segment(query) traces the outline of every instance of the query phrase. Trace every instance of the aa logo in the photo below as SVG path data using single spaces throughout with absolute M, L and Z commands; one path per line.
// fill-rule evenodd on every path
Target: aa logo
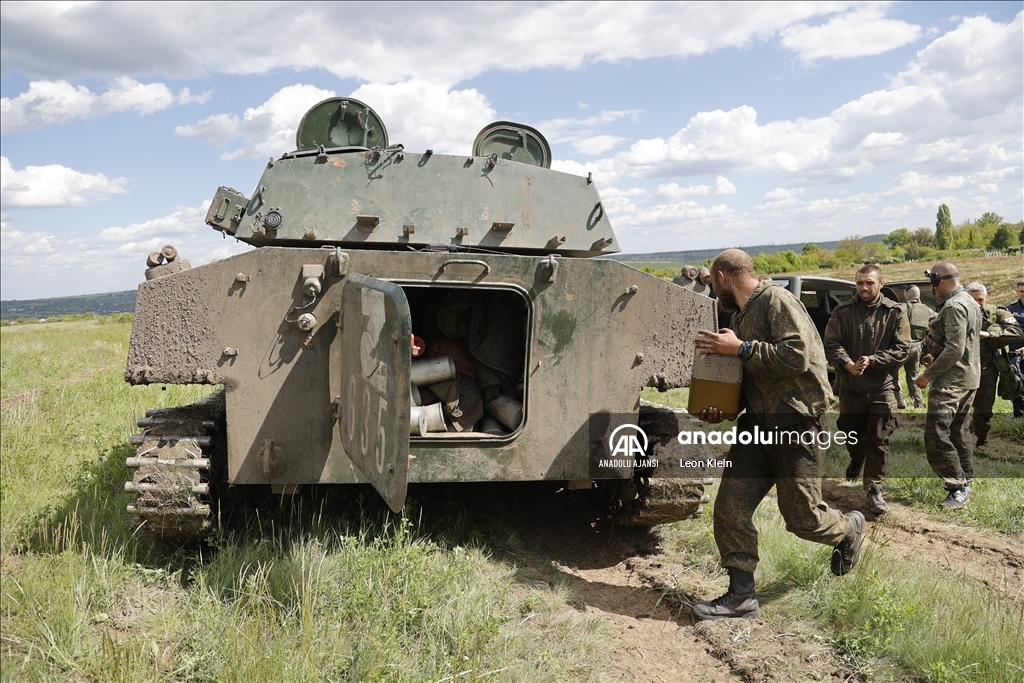
M 645 432 L 638 426 L 631 424 L 624 424 L 614 429 L 609 437 L 608 443 L 612 458 L 619 457 L 645 459 L 648 445 L 648 438 Z

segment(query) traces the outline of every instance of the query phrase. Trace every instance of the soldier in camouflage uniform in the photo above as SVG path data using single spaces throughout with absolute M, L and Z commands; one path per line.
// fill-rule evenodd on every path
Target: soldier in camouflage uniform
M 977 301 L 983 312 L 980 336 L 980 351 L 981 373 L 979 387 L 973 403 L 973 420 L 976 448 L 985 445 L 991 424 L 992 409 L 995 402 L 998 376 L 998 370 L 995 364 L 995 357 L 1005 347 L 1020 341 L 1024 335 L 1013 314 L 1005 307 L 987 304 L 987 288 L 981 282 L 973 282 L 966 287 L 966 291 Z
M 1024 278 L 1017 280 L 1015 288 L 1017 299 L 1006 306 L 1007 310 L 1013 314 L 1019 326 L 1024 327 Z M 1024 375 L 1024 368 L 1021 363 L 1024 359 L 1024 340 L 1009 345 L 1008 353 L 1011 363 L 1020 374 Z M 1014 417 L 1019 418 L 1024 417 L 1024 394 L 1012 400 Z
M 928 325 L 935 316 L 935 311 L 929 306 L 920 301 L 920 288 L 912 285 L 905 290 L 903 309 L 910 326 L 911 340 L 910 352 L 906 361 L 903 366 L 909 393 L 915 408 L 920 408 L 923 403 L 922 390 L 913 383 L 920 371 L 921 343 L 928 329 Z M 900 389 L 898 380 L 896 386 L 897 406 L 902 409 L 908 407 Z
M 909 353 L 910 330 L 901 305 L 882 296 L 883 276 L 879 266 L 864 265 L 856 273 L 856 297 L 841 304 L 834 310 L 824 332 L 824 347 L 827 360 L 836 368 L 840 403 L 840 414 L 836 427 L 849 435 L 847 445 L 851 461 L 846 473 L 848 480 L 855 481 L 863 468 L 863 483 L 870 509 L 876 516 L 889 510 L 882 493 L 889 448 L 889 438 L 896 426 L 897 403 L 895 389 L 898 384 L 898 373 Z
M 928 272 L 935 294 L 944 301 L 924 340 L 922 362 L 928 368 L 914 382 L 922 389 L 930 384 L 925 431 L 925 445 L 928 461 L 947 489 L 947 498 L 940 504 L 947 509 L 961 508 L 968 502 L 973 474 L 973 445 L 967 418 L 979 384 L 981 372 L 980 353 L 981 309 L 959 282 L 959 271 L 953 263 L 939 262 Z
M 739 438 L 728 454 L 734 466 L 725 470 L 714 506 L 714 531 L 723 566 L 729 571 L 730 585 L 725 595 L 692 608 L 698 619 L 760 616 L 752 575 L 758 562 L 758 535 L 751 516 L 773 485 L 777 488 L 778 505 L 788 530 L 801 538 L 834 547 L 831 568 L 836 575 L 846 574 L 858 561 L 864 533 L 864 517 L 858 510 L 845 515 L 822 501 L 821 482 L 824 453 L 821 436 L 832 437 L 825 431 L 824 415 L 833 397 L 827 380 L 826 361 L 815 326 L 799 300 L 781 286 L 757 278 L 751 258 L 745 252 L 733 249 L 721 253 L 712 264 L 712 286 L 723 310 L 734 311 L 729 329 L 698 332 L 697 347 L 703 352 L 739 356 L 744 362 Z M 700 418 L 713 423 L 722 421 L 722 413 L 716 406 L 703 409 Z M 803 443 L 779 434 L 783 431 L 812 436 Z M 756 426 L 761 438 L 751 438 Z

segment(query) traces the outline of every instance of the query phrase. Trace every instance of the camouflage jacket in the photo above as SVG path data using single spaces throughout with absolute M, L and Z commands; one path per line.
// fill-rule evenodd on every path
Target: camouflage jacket
M 898 381 L 896 373 L 910 354 L 910 327 L 901 305 L 882 296 L 873 304 L 864 304 L 855 296 L 834 309 L 824 332 L 824 347 L 827 360 L 837 369 L 839 392 L 848 392 L 859 395 L 873 395 L 894 390 Z M 870 357 L 871 363 L 862 375 L 854 376 L 845 370 L 846 362 L 855 361 L 862 356 Z
M 765 426 L 786 426 L 808 418 L 820 416 L 826 411 L 833 397 L 827 378 L 827 363 L 817 330 L 803 305 L 787 289 L 765 280 L 757 286 L 743 307 L 732 316 L 730 326 L 740 340 L 752 342 L 744 358 L 743 384 L 741 404 L 756 421 Z
M 910 325 L 911 333 L 911 339 L 915 341 L 922 340 L 926 333 L 930 322 L 936 315 L 934 310 L 929 306 L 920 302 L 917 298 L 906 301 L 902 306 L 905 314 Z
M 957 286 L 948 296 L 929 328 L 926 346 L 929 339 L 942 350 L 923 373 L 931 382 L 933 387 L 949 387 L 961 389 L 975 389 L 979 387 L 981 370 L 979 337 L 982 321 L 982 310 L 962 286 Z
M 980 354 L 982 371 L 991 366 L 995 353 L 1000 349 L 1020 341 L 1024 336 L 1024 332 L 1012 313 L 1006 307 L 991 305 L 986 305 L 983 310 L 983 316 L 981 330 L 989 332 L 991 336 L 981 340 Z

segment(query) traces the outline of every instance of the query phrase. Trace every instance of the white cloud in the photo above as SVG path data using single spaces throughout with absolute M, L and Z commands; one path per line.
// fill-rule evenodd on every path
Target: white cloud
M 887 133 L 871 132 L 860 143 L 860 147 L 867 149 L 876 149 L 898 147 L 907 139 L 902 133 Z
M 1016 102 L 1019 112 L 1021 95 L 1021 83 L 1024 78 L 1024 61 L 1021 56 L 1024 45 L 1024 13 L 1019 13 L 1011 23 L 1001 24 L 982 16 L 967 18 L 954 30 L 939 37 L 919 52 L 909 68 L 893 79 L 893 89 L 913 86 L 941 93 L 943 103 L 955 116 L 964 121 L 973 121 L 1000 114 L 1009 102 Z M 1019 116 L 1013 129 L 1020 134 Z
M 961 168 L 972 171 L 1021 165 L 1020 122 L 1024 116 L 1021 83 L 1024 79 L 1024 65 L 1019 57 L 1024 49 L 1024 12 L 1005 25 L 980 17 L 970 19 L 921 50 L 905 71 L 893 78 L 890 88 L 871 92 L 838 108 L 825 117 L 759 123 L 754 107 L 743 105 L 728 111 L 719 110 L 696 113 L 680 131 L 669 137 L 640 140 L 608 160 L 594 162 L 607 178 L 687 176 L 732 172 L 750 173 L 780 172 L 810 183 L 844 182 L 886 163 L 911 163 L 939 171 Z
M 0 157 L 0 196 L 5 209 L 80 206 L 103 198 L 112 194 L 125 194 L 127 179 L 122 177 L 112 179 L 101 173 L 92 174 L 79 172 L 61 165 L 29 166 L 22 170 L 15 170 L 8 157 Z
M 446 154 L 471 154 L 474 137 L 485 125 L 495 120 L 496 114 L 485 96 L 474 89 L 452 90 L 442 84 L 419 80 L 410 80 L 393 84 L 366 84 L 354 91 L 351 96 L 364 102 L 376 111 L 387 127 L 391 144 L 402 143 L 407 150 L 418 151 L 429 149 Z
M 295 3 L 256 3 L 240 7 L 229 3 L 136 5 L 120 3 L 89 3 L 62 9 L 53 3 L 4 4 L 0 10 L 4 68 L 67 79 L 88 75 L 155 74 L 183 77 L 215 72 L 250 74 L 282 69 L 322 68 L 342 78 L 354 77 L 373 82 L 397 82 L 413 78 L 453 84 L 492 69 L 521 70 L 547 67 L 576 68 L 587 62 L 688 56 L 770 40 L 792 25 L 861 5 L 847 2 L 809 3 L 559 3 L 543 4 L 499 3 L 403 4 L 395 21 L 383 21 L 380 6 L 371 4 Z
M 728 179 L 723 176 L 718 176 L 714 186 L 708 185 L 700 185 L 684 187 L 680 187 L 677 183 L 671 183 L 658 186 L 655 191 L 655 195 L 660 198 L 665 198 L 674 199 L 692 196 L 708 196 L 714 194 L 727 195 L 736 194 L 736 188 Z
M 644 110 L 638 109 L 627 110 L 604 110 L 592 116 L 581 118 L 566 118 L 552 119 L 541 122 L 538 127 L 551 143 L 570 142 L 576 142 L 591 137 L 597 136 L 599 132 L 614 122 L 628 118 L 637 121 Z
M 206 118 L 196 123 L 176 127 L 174 132 L 185 137 L 204 137 L 211 145 L 224 146 L 237 139 L 241 139 L 244 145 L 222 154 L 221 159 L 228 160 L 242 158 L 278 156 L 295 148 L 295 134 L 302 116 L 312 105 L 335 94 L 334 92 L 303 84 L 295 84 L 281 89 L 259 106 L 247 108 L 241 117 L 234 114 L 220 114 Z
M 828 119 L 781 121 L 758 125 L 755 108 L 744 105 L 729 111 L 719 110 L 695 114 L 683 129 L 667 139 L 658 138 L 638 141 L 628 150 L 615 157 L 616 167 L 621 166 L 627 175 L 645 176 L 705 174 L 734 169 L 746 172 L 777 170 L 795 172 L 819 165 L 828 159 L 828 143 L 835 131 L 835 123 Z
M 880 198 L 904 195 L 912 195 L 916 197 L 946 193 L 953 190 L 971 189 L 978 194 L 997 194 L 999 190 L 998 183 L 1006 182 L 1017 175 L 1019 168 L 1008 167 L 1002 169 L 981 171 L 967 175 L 955 175 L 943 176 L 928 174 L 922 174 L 912 171 L 905 172 L 900 175 L 896 186 L 879 194 Z
M 408 149 L 416 151 L 432 149 L 439 153 L 470 154 L 475 134 L 488 123 L 494 121 L 496 115 L 485 97 L 475 89 L 452 90 L 440 84 L 415 80 L 392 84 L 366 84 L 354 91 L 350 96 L 369 105 L 380 116 L 388 130 L 390 144 L 401 143 Z M 329 97 L 334 97 L 335 92 L 304 84 L 295 84 L 281 89 L 259 106 L 247 108 L 241 117 L 235 114 L 219 114 L 195 123 L 174 128 L 177 134 L 188 137 L 203 137 L 211 144 L 221 146 L 240 138 L 244 145 L 221 155 L 226 160 L 248 157 L 277 156 L 295 148 L 295 132 L 302 117 L 311 106 Z
M 805 188 L 798 187 L 796 188 L 776 188 L 768 192 L 764 195 L 764 199 L 771 201 L 776 201 L 794 198 L 801 196 L 805 193 Z
M 610 158 L 583 163 L 572 160 L 553 159 L 551 166 L 553 170 L 585 177 L 589 174 L 593 174 L 593 179 L 600 189 L 602 196 L 620 178 L 621 174 L 616 168 L 615 160 Z
M 822 58 L 846 58 L 880 54 L 901 47 L 917 40 L 922 35 L 921 27 L 898 20 L 885 18 L 885 10 L 890 3 L 873 4 L 831 17 L 826 23 L 813 26 L 803 22 L 792 25 L 783 30 L 781 44 L 799 55 L 800 59 L 806 62 Z
M 201 103 L 209 100 L 210 92 L 192 95 L 188 88 L 182 88 L 176 96 L 164 83 L 143 84 L 129 77 L 120 77 L 113 80 L 107 91 L 100 94 L 94 93 L 84 86 L 75 86 L 65 80 L 53 81 L 31 81 L 27 90 L 16 97 L 0 99 L 0 115 L 3 121 L 3 133 L 8 134 L 62 123 L 75 118 L 96 118 L 119 112 L 133 111 L 141 115 L 147 115 L 167 108 L 175 104 Z
M 922 174 L 912 171 L 906 171 L 899 177 L 897 186 L 883 193 L 882 196 L 909 195 L 920 195 L 926 193 L 931 194 L 941 191 L 958 190 L 964 188 L 968 180 L 963 176 L 936 177 L 929 174 Z
M 165 216 L 122 227 L 111 227 L 92 234 L 69 233 L 57 235 L 41 231 L 21 231 L 6 221 L 1 224 L 3 249 L 0 253 L 0 274 L 5 298 L 21 299 L 129 289 L 134 288 L 144 276 L 146 255 L 166 244 L 177 244 L 182 257 L 195 266 L 243 252 L 252 247 L 231 239 L 225 240 L 203 222 L 209 205 L 208 201 L 201 206 L 180 208 Z M 45 283 L 40 283 L 36 275 L 41 272 L 49 273 Z M 74 254 L 75 268 L 68 269 L 68 254 Z M 89 273 L 89 278 L 83 279 L 80 273 Z M 81 291 L 83 286 L 91 287 L 88 291 Z
M 753 207 L 758 211 L 776 211 L 780 209 L 792 208 L 801 204 L 799 197 L 805 193 L 805 188 L 801 187 L 795 188 L 776 188 L 768 192 L 764 196 L 764 202 Z
M 898 220 L 908 215 L 911 211 L 911 207 L 906 205 L 901 206 L 889 206 L 883 207 L 879 214 L 879 217 L 884 220 Z
M 626 138 L 604 134 L 582 138 L 573 142 L 574 147 L 581 153 L 591 155 L 598 155 L 608 151 L 622 143 Z

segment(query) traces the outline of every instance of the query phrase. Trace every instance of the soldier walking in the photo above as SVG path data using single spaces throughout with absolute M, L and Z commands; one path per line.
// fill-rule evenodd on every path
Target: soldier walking
M 995 362 L 997 354 L 1001 354 L 1003 348 L 1013 343 L 1021 341 L 1024 335 L 1013 314 L 1005 307 L 987 304 L 987 288 L 981 282 L 973 282 L 965 288 L 982 309 L 982 319 L 980 336 L 980 353 L 981 371 L 979 388 L 973 402 L 973 421 L 975 437 L 975 447 L 985 446 L 991 425 L 992 411 L 995 401 L 999 373 Z
M 915 408 L 921 408 L 923 404 L 922 390 L 913 383 L 920 371 L 921 342 L 927 332 L 929 323 L 935 315 L 935 311 L 929 306 L 920 301 L 920 288 L 912 285 L 905 290 L 903 309 L 910 326 L 911 343 L 908 357 L 903 366 L 909 394 Z M 897 371 L 896 393 L 897 407 L 901 409 L 906 408 L 907 404 L 902 394 Z
M 855 482 L 863 469 L 863 484 L 870 510 L 877 515 L 885 513 L 888 509 L 882 490 L 889 450 L 889 439 L 896 426 L 898 372 L 910 353 L 909 327 L 901 305 L 882 296 L 881 291 L 884 281 L 881 269 L 875 265 L 865 265 L 856 272 L 856 296 L 835 308 L 823 334 L 826 359 L 836 368 L 841 412 L 837 422 L 838 430 L 856 435 L 856 441 L 850 439 L 847 445 L 851 460 L 845 478 Z
M 925 430 L 925 447 L 928 460 L 933 470 L 943 481 L 948 496 L 939 505 L 949 509 L 961 508 L 968 502 L 973 474 L 973 446 L 967 418 L 980 382 L 981 369 L 980 354 L 981 309 L 959 282 L 959 270 L 951 262 L 940 262 L 927 272 L 935 294 L 943 303 L 924 340 L 922 362 L 927 368 L 914 382 L 922 389 L 930 384 Z
M 821 481 L 824 452 L 816 438 L 824 428 L 824 415 L 832 397 L 827 377 L 827 364 L 817 331 L 805 308 L 790 292 L 770 280 L 758 281 L 750 255 L 732 248 L 721 253 L 711 265 L 712 286 L 723 310 L 734 312 L 728 329 L 698 332 L 697 347 L 708 353 L 739 356 L 744 362 L 739 431 L 744 433 L 729 450 L 733 467 L 725 469 L 714 507 L 714 533 L 723 566 L 729 571 L 729 590 L 719 598 L 693 606 L 697 619 L 756 618 L 760 615 L 753 575 L 758 562 L 758 535 L 752 519 L 755 510 L 773 486 L 777 489 L 778 505 L 788 530 L 803 539 L 833 546 L 831 569 L 836 576 L 849 572 L 859 559 L 865 521 L 859 510 L 845 515 L 821 500 Z M 810 435 L 814 439 L 798 439 L 797 443 L 748 438 L 757 426 L 761 433 L 783 429 Z M 724 418 L 717 406 L 702 409 L 700 418 L 715 424 Z

